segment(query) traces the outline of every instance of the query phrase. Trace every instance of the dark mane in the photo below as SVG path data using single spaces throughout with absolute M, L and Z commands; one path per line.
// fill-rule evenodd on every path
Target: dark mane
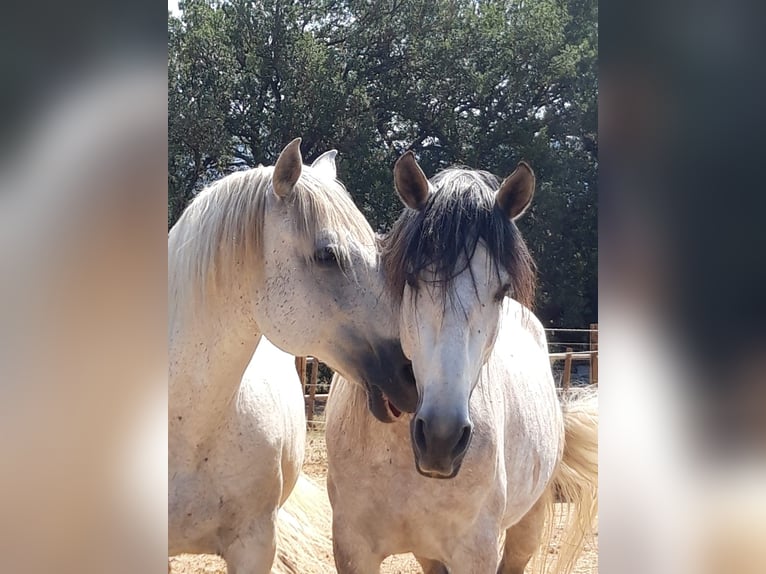
M 433 189 L 423 210 L 405 209 L 383 241 L 382 258 L 389 288 L 397 300 L 401 300 L 407 281 L 412 285 L 424 269 L 429 268 L 435 272 L 434 282 L 439 283 L 446 297 L 456 276 L 466 269 L 480 240 L 484 242 L 494 264 L 495 272 L 499 274 L 500 265 L 508 272 L 511 278 L 510 296 L 528 308 L 532 308 L 535 294 L 535 268 L 533 260 L 517 227 L 496 207 L 495 194 L 501 182 L 495 177 L 484 171 L 455 168 L 450 168 L 439 173 L 430 180 Z

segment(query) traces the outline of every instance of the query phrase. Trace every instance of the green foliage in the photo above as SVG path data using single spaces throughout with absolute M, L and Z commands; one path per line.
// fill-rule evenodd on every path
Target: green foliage
M 457 163 L 488 170 L 502 177 L 510 173 L 521 158 L 528 159 L 538 176 L 538 189 L 532 210 L 519 222 L 539 265 L 540 284 L 536 313 L 550 326 L 581 326 L 597 321 L 597 14 L 596 0 L 233 0 L 227 1 L 189 0 L 181 3 L 182 18 L 169 17 L 169 226 L 175 221 L 194 193 L 208 182 L 240 167 L 274 163 L 280 149 L 295 136 L 303 137 L 302 153 L 309 160 L 330 148 L 339 149 L 339 175 L 375 229 L 385 232 L 402 209 L 393 192 L 391 165 L 405 149 L 415 149 L 427 174 Z

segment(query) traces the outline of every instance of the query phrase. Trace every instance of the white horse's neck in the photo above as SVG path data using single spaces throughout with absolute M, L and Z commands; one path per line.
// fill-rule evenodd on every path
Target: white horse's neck
M 243 374 L 261 338 L 261 332 L 253 316 L 250 298 L 241 295 L 235 285 L 230 293 L 217 295 L 205 301 L 205 308 L 190 312 L 181 306 L 170 316 L 169 351 L 170 358 L 169 403 L 171 424 L 182 423 L 186 428 L 197 427 L 203 433 L 203 428 L 219 419 L 239 388 Z

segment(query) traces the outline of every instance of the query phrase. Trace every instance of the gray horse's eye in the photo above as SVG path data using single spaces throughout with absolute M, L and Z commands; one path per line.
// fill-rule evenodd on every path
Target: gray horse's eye
M 338 260 L 336 251 L 333 246 L 327 246 L 319 248 L 315 251 L 314 258 L 317 263 L 324 265 L 329 265 L 336 264 Z

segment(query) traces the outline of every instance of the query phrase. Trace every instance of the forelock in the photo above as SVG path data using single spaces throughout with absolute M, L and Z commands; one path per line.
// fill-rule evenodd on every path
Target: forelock
M 512 296 L 525 306 L 531 307 L 534 299 L 535 271 L 532 259 L 516 225 L 496 207 L 495 194 L 500 182 L 493 175 L 483 171 L 460 168 L 450 168 L 439 173 L 430 180 L 434 189 L 422 210 L 405 209 L 383 242 L 383 261 L 389 288 L 393 296 L 400 302 L 406 282 L 423 281 L 423 272 L 428 269 L 431 282 L 443 293 L 445 306 L 454 294 L 453 289 L 454 279 L 467 269 L 480 241 L 484 244 L 491 259 L 494 271 L 499 274 L 503 268 L 511 278 Z M 478 293 L 475 279 L 471 271 L 474 290 Z

